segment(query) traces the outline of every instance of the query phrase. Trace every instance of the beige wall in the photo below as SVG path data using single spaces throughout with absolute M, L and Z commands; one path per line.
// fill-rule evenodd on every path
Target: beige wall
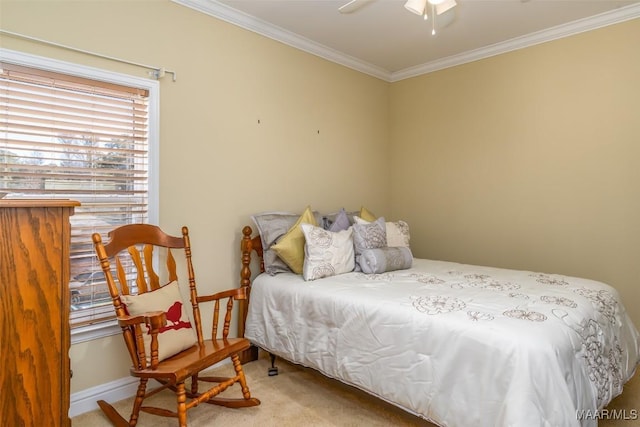
M 0 28 L 91 51 L 175 70 L 179 79 L 174 84 L 168 76 L 161 83 L 160 226 L 177 233 L 183 224 L 190 226 L 196 271 L 200 285 L 218 290 L 239 285 L 239 247 L 241 226 L 249 223 L 251 214 L 266 210 L 302 211 L 308 203 L 321 212 L 333 212 L 344 206 L 356 210 L 363 204 L 382 214 L 387 211 L 389 199 L 388 140 L 388 87 L 387 83 L 305 53 L 173 3 L 167 1 L 0 1 Z M 73 392 L 128 376 L 128 363 L 121 337 L 117 336 L 72 346 Z M 3 36 L 1 47 L 142 76 L 147 76 L 143 70 Z
M 640 106 L 640 18 L 632 21 L 395 83 L 391 87 L 391 204 L 393 217 L 406 219 L 410 223 L 414 254 L 419 257 L 580 276 L 607 282 L 619 289 L 636 325 L 640 325 Z

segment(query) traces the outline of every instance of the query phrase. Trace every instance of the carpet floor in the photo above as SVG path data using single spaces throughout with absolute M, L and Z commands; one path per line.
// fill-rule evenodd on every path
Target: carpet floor
M 270 377 L 266 374 L 269 366 L 268 356 L 261 352 L 260 360 L 243 365 L 252 396 L 261 400 L 261 405 L 249 408 L 232 409 L 206 404 L 202 404 L 188 411 L 188 426 L 193 427 L 219 425 L 241 425 L 267 427 L 272 426 L 286 427 L 309 426 L 327 427 L 338 426 L 435 426 L 428 422 L 359 390 L 323 376 L 315 371 L 277 359 L 276 365 L 279 369 L 279 375 Z M 607 409 L 618 410 L 629 419 L 640 412 L 640 375 L 636 375 L 625 387 L 623 394 L 613 400 Z M 72 418 L 72 426 L 77 427 L 99 427 L 112 425 L 99 409 Z M 138 427 L 155 427 L 176 426 L 178 421 L 141 412 Z M 145 403 L 156 405 L 175 410 L 174 394 L 166 390 L 148 399 Z M 640 420 L 627 420 L 600 419 L 598 427 L 631 427 L 640 426 Z M 111 404 L 128 420 L 133 398 Z M 220 375 L 231 375 L 234 371 L 229 364 L 213 371 Z M 237 384 L 223 394 L 229 397 L 241 396 Z

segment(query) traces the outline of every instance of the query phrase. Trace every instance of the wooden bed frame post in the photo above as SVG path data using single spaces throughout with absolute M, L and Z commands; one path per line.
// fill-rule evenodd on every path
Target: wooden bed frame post
M 255 250 L 260 259 L 260 271 L 264 273 L 264 265 L 262 255 L 262 247 L 260 237 L 251 238 L 252 230 L 250 226 L 245 226 L 242 231 L 243 235 L 241 242 L 241 252 L 242 256 L 241 260 L 242 266 L 240 273 L 240 287 L 246 287 L 248 298 L 245 300 L 240 300 L 240 316 L 238 328 L 238 337 L 244 337 L 246 319 L 248 311 L 248 305 L 250 300 L 251 280 L 251 272 L 250 268 L 251 256 L 251 252 Z M 252 345 L 251 347 L 240 354 L 241 363 L 245 363 L 258 359 L 258 347 Z

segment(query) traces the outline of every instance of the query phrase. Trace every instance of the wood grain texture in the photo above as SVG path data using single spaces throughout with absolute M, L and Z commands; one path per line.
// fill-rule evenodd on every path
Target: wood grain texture
M 68 426 L 70 365 L 68 353 L 70 345 L 69 320 L 69 253 L 70 229 L 69 218 L 78 202 L 60 201 L 54 203 L 50 201 L 1 201 L 0 206 L 0 345 L 2 351 L 3 366 L 0 370 L 0 426 Z
M 241 240 L 241 257 L 240 286 L 247 289 L 247 294 L 250 295 L 252 273 L 250 267 L 252 256 L 254 250 L 260 262 L 260 273 L 264 272 L 263 250 L 260 236 L 251 237 L 253 231 L 250 226 L 245 226 L 242 230 L 243 236 Z M 238 335 L 244 337 L 246 319 L 248 311 L 249 297 L 246 300 L 240 301 L 240 317 L 238 325 Z M 240 359 L 242 363 L 247 363 L 258 359 L 258 348 L 252 344 L 251 347 L 240 354 Z

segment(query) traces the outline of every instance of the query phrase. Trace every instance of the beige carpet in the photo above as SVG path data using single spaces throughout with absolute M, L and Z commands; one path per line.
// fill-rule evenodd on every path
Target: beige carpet
M 269 364 L 267 356 L 261 352 L 260 360 L 243 365 L 252 395 L 259 398 L 263 404 L 253 408 L 231 409 L 205 404 L 192 409 L 188 413 L 188 425 L 192 427 L 234 425 L 287 427 L 294 426 L 434 426 L 429 423 L 361 391 L 327 378 L 312 370 L 288 363 L 278 359 L 275 364 L 279 369 L 279 375 L 270 377 L 266 374 Z M 625 387 L 624 393 L 612 402 L 608 409 L 625 409 L 628 416 L 632 410 L 640 411 L 640 376 L 636 375 Z M 93 427 L 110 426 L 109 422 L 99 409 L 73 418 L 72 423 L 74 427 Z M 178 420 L 141 413 L 138 427 L 153 427 L 176 426 Z M 175 399 L 171 392 L 164 391 L 148 400 L 175 411 Z M 629 427 L 640 426 L 640 420 L 600 420 L 599 427 Z M 128 419 L 132 400 L 128 399 L 114 404 L 117 410 Z M 222 375 L 230 375 L 233 371 L 231 365 L 215 370 Z M 224 393 L 230 396 L 240 396 L 238 385 Z

